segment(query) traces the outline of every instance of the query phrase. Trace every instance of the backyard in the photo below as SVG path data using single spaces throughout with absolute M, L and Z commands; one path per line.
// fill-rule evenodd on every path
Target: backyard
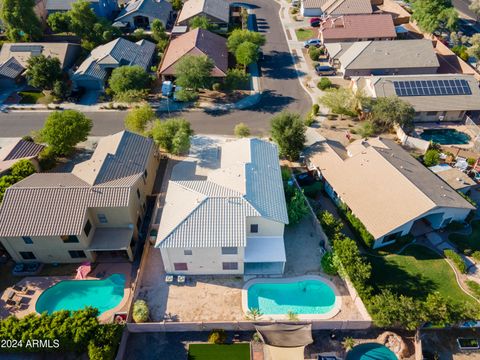
M 463 292 L 457 284 L 453 270 L 441 256 L 433 251 L 421 245 L 411 245 L 404 250 L 401 254 L 381 257 L 377 256 L 368 256 L 372 266 L 372 283 L 378 290 L 389 289 L 394 292 L 422 300 L 426 298 L 429 293 L 438 292 L 444 297 L 458 303 L 465 302 L 478 305 L 474 300 Z
M 476 220 L 471 223 L 472 227 L 472 233 L 468 235 L 464 234 L 457 233 L 453 233 L 449 235 L 449 241 L 455 244 L 458 249 L 462 252 L 467 249 L 474 251 L 480 250 L 480 220 Z
M 250 360 L 250 346 L 247 342 L 243 344 L 190 344 L 188 351 L 188 360 L 221 360 L 225 359 L 234 360 Z

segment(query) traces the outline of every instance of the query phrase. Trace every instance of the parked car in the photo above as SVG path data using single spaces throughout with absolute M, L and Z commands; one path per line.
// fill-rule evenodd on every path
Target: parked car
M 304 42 L 304 46 L 305 48 L 309 48 L 311 46 L 320 47 L 322 44 L 321 40 L 317 39 L 309 39 Z
M 319 64 L 315 66 L 315 70 L 318 75 L 327 76 L 331 76 L 336 75 L 336 71 L 333 67 L 325 65 L 321 65 Z
M 300 0 L 292 0 L 291 3 L 291 5 L 295 7 L 300 6 Z
M 313 27 L 319 27 L 321 23 L 321 19 L 317 17 L 316 17 L 309 19 L 310 23 L 310 26 Z

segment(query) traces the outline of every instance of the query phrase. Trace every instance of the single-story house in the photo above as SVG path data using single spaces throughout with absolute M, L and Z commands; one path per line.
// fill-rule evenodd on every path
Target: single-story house
M 348 15 L 336 17 L 329 17 L 322 22 L 319 31 L 319 38 L 323 43 L 342 42 L 351 42 L 375 40 L 393 40 L 397 36 L 391 15 L 387 14 L 365 14 L 363 15 Z
M 440 164 L 428 168 L 438 176 L 450 186 L 457 191 L 461 192 L 465 194 L 474 188 L 478 188 L 478 183 L 467 175 L 467 174 L 459 169 L 446 164 Z
M 112 19 L 115 14 L 118 10 L 118 0 L 85 0 L 90 2 L 92 8 L 96 15 L 109 19 Z M 59 12 L 66 12 L 72 9 L 72 4 L 79 0 L 46 0 L 45 8 L 48 15 L 52 13 Z
M 187 0 L 183 5 L 182 9 L 179 14 L 176 23 L 178 25 L 187 25 L 191 19 L 197 16 L 204 16 L 208 18 L 211 23 L 216 24 L 221 27 L 227 27 L 230 19 L 230 4 L 224 0 Z
M 164 78 L 171 78 L 175 76 L 175 68 L 176 64 L 183 56 L 187 55 L 200 56 L 205 55 L 212 59 L 214 63 L 214 67 L 211 73 L 214 78 L 223 78 L 226 76 L 228 67 L 228 52 L 225 38 L 219 35 L 203 29 L 197 28 L 179 36 L 171 40 L 163 56 L 159 69 L 159 74 Z
M 477 80 L 472 75 L 452 74 L 433 74 L 427 75 L 385 76 L 358 77 L 352 78 L 353 91 L 360 89 L 368 96 L 375 98 L 393 96 L 397 96 L 412 105 L 416 112 L 415 117 L 415 122 L 450 121 L 460 121 L 465 119 L 466 112 L 473 111 L 480 111 L 480 91 Z
M 338 204 L 344 204 L 363 224 L 375 240 L 373 247 L 378 248 L 395 242 L 396 238 L 408 234 L 409 232 L 426 231 L 443 228 L 452 221 L 464 221 L 470 212 L 476 209 L 439 177 L 424 166 L 393 140 L 378 138 L 356 140 L 344 148 L 340 143 L 322 138 L 309 148 L 307 162 L 309 169 L 317 172 L 324 184 L 327 194 Z
M 301 14 L 308 17 L 319 16 L 340 15 L 363 14 L 372 14 L 373 12 L 372 6 L 370 0 L 301 0 Z
M 220 167 L 214 168 L 202 179 L 194 179 L 190 178 L 170 180 L 168 186 L 155 247 L 160 249 L 166 273 L 177 274 L 219 274 L 223 275 L 242 274 L 272 274 L 279 275 L 283 273 L 286 259 L 284 241 L 284 228 L 288 221 L 288 216 L 276 145 L 259 139 L 249 138 L 224 143 L 219 150 Z
M 115 20 L 115 25 L 119 25 L 124 28 L 131 29 L 141 28 L 145 29 L 149 29 L 153 20 L 158 19 L 164 24 L 165 28 L 171 18 L 172 10 L 172 6 L 170 2 L 166 0 L 131 0 L 123 9 Z
M 145 40 L 141 40 L 135 43 L 123 38 L 119 38 L 106 44 L 99 46 L 93 50 L 89 56 L 76 70 L 71 78 L 76 89 L 81 88 L 92 90 L 100 90 L 104 88 L 104 85 L 112 70 L 121 66 L 130 66 L 137 65 L 148 71 L 152 62 L 156 48 L 154 43 Z
M 39 153 L 43 150 L 45 146 L 31 141 L 24 140 L 21 138 L 4 138 L 0 140 L 0 176 L 6 174 L 13 164 L 24 159 L 30 160 L 37 170 L 39 170 L 38 157 Z
M 122 253 L 126 259 L 133 260 L 132 244 L 136 240 L 146 209 L 146 198 L 152 191 L 159 162 L 159 154 L 153 140 L 127 131 L 124 131 L 102 138 L 90 159 L 75 166 L 71 173 L 36 173 L 13 185 L 7 189 L 0 207 L 0 242 L 15 262 L 71 263 L 107 259 Z
M 81 49 L 78 44 L 68 43 L 4 43 L 0 51 L 0 88 L 11 87 L 20 80 L 27 67 L 28 59 L 33 56 L 42 55 L 49 57 L 55 57 L 59 59 L 63 70 L 67 70 L 73 65 L 80 53 Z
M 325 46 L 330 63 L 342 73 L 344 77 L 378 75 L 400 75 L 423 74 L 432 74 L 436 73 L 440 65 L 431 41 L 426 39 L 416 39 L 414 40 L 372 41 L 326 43 Z

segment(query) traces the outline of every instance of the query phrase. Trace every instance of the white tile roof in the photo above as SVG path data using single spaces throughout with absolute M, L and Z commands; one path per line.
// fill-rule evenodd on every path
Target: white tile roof
M 157 239 L 156 247 L 195 247 L 246 246 L 246 218 L 252 216 L 264 218 L 281 223 L 288 224 L 288 219 L 276 145 L 257 139 L 243 139 L 221 145 L 221 168 L 211 171 L 207 180 L 170 181 Z

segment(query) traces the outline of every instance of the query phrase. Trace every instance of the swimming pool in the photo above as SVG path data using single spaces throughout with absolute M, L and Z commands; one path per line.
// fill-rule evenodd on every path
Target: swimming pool
M 389 349 L 383 345 L 376 343 L 367 343 L 356 346 L 350 351 L 348 353 L 345 360 L 379 360 L 377 359 L 386 360 L 398 360 L 395 354 Z
M 466 133 L 460 132 L 455 129 L 426 129 L 419 135 L 423 140 L 432 141 L 443 145 L 458 144 L 468 144 L 470 140 L 470 136 Z
M 324 318 L 333 317 L 339 310 L 339 300 L 334 289 L 334 286 L 321 277 L 307 276 L 308 277 L 285 279 L 255 279 L 247 288 L 246 308 L 250 309 L 254 308 L 259 309 L 262 314 L 267 315 L 281 315 L 285 316 L 288 312 L 293 312 L 299 315 L 323 315 Z
M 68 280 L 62 281 L 44 291 L 38 299 L 35 306 L 38 313 L 42 313 L 46 311 L 50 313 L 61 310 L 80 310 L 87 306 L 91 306 L 97 308 L 101 314 L 117 306 L 121 301 L 124 295 L 125 277 L 123 274 L 113 274 L 107 278 L 100 280 Z

